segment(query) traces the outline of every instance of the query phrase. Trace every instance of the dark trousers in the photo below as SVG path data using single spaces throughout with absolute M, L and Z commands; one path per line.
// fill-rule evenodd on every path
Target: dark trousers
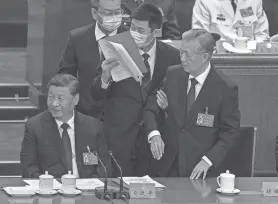
M 168 175 L 167 173 L 167 177 L 179 177 L 179 166 L 178 161 L 178 157 L 177 155 L 172 165 L 169 170 Z

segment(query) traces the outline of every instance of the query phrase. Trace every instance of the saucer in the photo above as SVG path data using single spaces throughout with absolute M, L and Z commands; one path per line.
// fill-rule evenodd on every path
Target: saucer
M 3 190 L 8 194 L 11 196 L 20 197 L 27 197 L 35 195 L 35 190 L 33 188 L 27 187 L 4 187 Z
M 65 192 L 61 189 L 59 189 L 58 192 L 63 195 L 66 196 L 76 196 L 82 193 L 82 191 L 77 189 L 76 189 L 72 192 Z
M 252 53 L 252 51 L 246 48 L 247 49 L 240 49 L 236 48 L 231 44 L 227 42 L 223 42 L 223 44 L 222 44 L 225 49 L 230 52 L 241 54 L 245 54 Z
M 216 191 L 224 195 L 235 195 L 241 192 L 239 191 L 241 190 L 234 188 L 236 189 L 230 190 L 232 191 L 228 190 L 230 191 L 224 190 L 220 189 L 222 188 L 217 188 Z
M 52 192 L 45 192 L 38 190 L 36 190 L 35 193 L 42 196 L 51 196 L 57 194 L 57 191 L 55 190 L 50 191 Z

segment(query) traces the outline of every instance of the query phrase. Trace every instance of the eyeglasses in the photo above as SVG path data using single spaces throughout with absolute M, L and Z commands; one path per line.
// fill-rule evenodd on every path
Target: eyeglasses
M 114 11 L 98 11 L 96 10 L 99 15 L 102 16 L 107 16 L 111 17 L 121 15 L 124 13 L 124 10 L 120 8 L 121 9 L 118 9 Z

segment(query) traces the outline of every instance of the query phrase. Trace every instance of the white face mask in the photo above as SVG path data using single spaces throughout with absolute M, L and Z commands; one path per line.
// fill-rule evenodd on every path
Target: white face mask
M 146 42 L 148 37 L 148 35 L 145 35 L 135 31 L 130 30 L 130 32 L 136 44 L 139 48 L 143 48 L 147 46 Z
M 102 24 L 100 24 L 105 30 L 109 31 L 113 31 L 117 29 L 121 24 L 122 20 L 122 15 L 119 15 L 115 16 L 101 16 L 102 20 Z

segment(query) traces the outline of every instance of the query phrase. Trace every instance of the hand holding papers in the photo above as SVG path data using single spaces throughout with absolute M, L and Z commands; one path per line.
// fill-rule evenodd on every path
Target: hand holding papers
M 127 78 L 133 77 L 136 81 L 140 82 L 143 76 L 143 74 L 147 71 L 138 49 L 129 31 L 122 33 L 103 39 L 99 40 L 99 44 L 102 51 L 104 55 L 107 60 L 112 58 L 114 59 L 118 59 L 120 64 L 114 67 L 111 71 L 112 78 L 115 82 L 123 80 Z

